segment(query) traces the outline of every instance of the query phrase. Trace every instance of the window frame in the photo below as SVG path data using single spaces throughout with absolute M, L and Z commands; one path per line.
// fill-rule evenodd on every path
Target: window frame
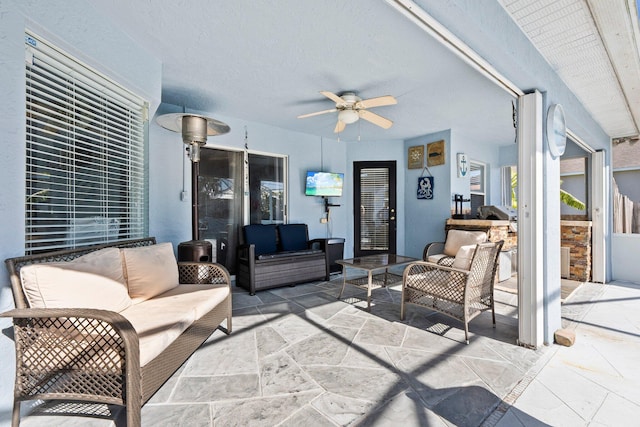
M 148 236 L 148 102 L 41 37 L 27 30 L 25 37 L 25 253 L 29 254 L 144 237 Z

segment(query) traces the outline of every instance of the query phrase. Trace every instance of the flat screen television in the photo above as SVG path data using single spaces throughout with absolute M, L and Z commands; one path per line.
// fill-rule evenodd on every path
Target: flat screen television
M 306 176 L 305 195 L 310 196 L 322 196 L 327 197 L 342 196 L 343 185 L 344 177 L 343 173 L 308 171 Z

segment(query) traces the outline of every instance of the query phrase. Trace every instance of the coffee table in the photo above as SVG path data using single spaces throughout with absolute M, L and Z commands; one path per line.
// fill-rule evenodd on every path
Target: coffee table
M 373 287 L 385 287 L 390 284 L 402 279 L 402 276 L 392 273 L 388 271 L 390 267 L 397 266 L 420 260 L 414 258 L 392 254 L 379 254 L 347 259 L 337 260 L 336 263 L 342 265 L 343 285 L 340 293 L 337 298 L 340 299 L 347 283 L 360 287 L 366 287 L 367 291 L 367 310 L 370 310 L 371 292 Z M 367 272 L 367 276 L 350 278 L 347 278 L 347 268 L 363 270 Z M 375 271 L 384 269 L 384 273 L 374 274 Z

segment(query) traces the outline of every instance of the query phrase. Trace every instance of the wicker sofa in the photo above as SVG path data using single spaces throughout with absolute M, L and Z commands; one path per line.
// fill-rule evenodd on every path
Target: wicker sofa
M 141 407 L 206 339 L 218 326 L 230 334 L 232 313 L 230 279 L 226 268 L 214 263 L 177 263 L 170 243 L 156 244 L 155 237 L 7 259 L 6 263 L 10 276 L 16 308 L 1 315 L 13 318 L 17 365 L 14 393 L 13 426 L 19 425 L 20 402 L 33 399 L 85 401 L 125 406 L 127 426 L 140 426 Z M 220 326 L 226 319 L 226 330 Z
M 282 224 L 278 225 L 248 225 L 243 227 L 243 244 L 238 246 L 236 285 L 249 291 L 252 296 L 256 291 L 307 282 L 315 280 L 329 280 L 329 255 L 326 246 L 326 239 L 315 239 L 310 241 L 308 237 L 308 229 L 306 224 Z

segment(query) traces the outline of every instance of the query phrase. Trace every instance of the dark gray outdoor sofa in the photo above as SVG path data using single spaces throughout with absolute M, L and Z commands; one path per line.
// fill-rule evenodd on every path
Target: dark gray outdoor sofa
M 247 290 L 254 296 L 256 291 L 318 280 L 329 280 L 329 260 L 326 248 L 326 239 L 315 239 L 310 241 L 308 237 L 308 228 L 306 224 L 299 224 L 261 225 L 245 225 L 242 230 L 244 243 L 238 246 L 236 285 Z

